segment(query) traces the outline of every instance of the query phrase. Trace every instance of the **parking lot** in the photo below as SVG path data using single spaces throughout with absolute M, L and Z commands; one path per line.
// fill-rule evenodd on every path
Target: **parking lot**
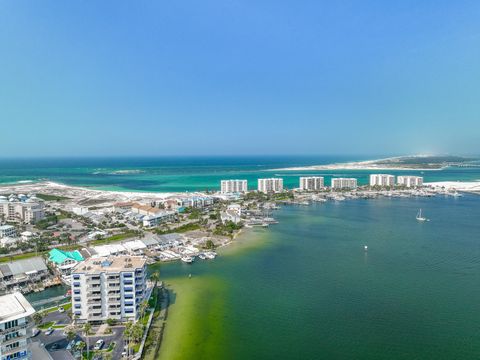
M 64 354 L 71 352 L 67 351 L 68 342 L 62 329 L 55 329 L 52 334 L 48 335 L 47 336 L 43 330 L 40 334 L 33 338 L 33 341 L 37 341 L 44 345 L 54 359 L 66 359 L 73 358 L 73 356 Z M 112 334 L 99 336 L 93 335 L 88 337 L 89 349 L 93 351 L 96 341 L 100 339 L 104 339 L 105 343 L 101 350 L 107 350 L 112 343 L 115 344 L 112 353 L 112 359 L 121 359 L 124 345 L 123 342 L 123 335 L 124 327 L 119 326 L 117 327 L 112 327 Z M 82 332 L 78 332 L 74 342 L 81 341 L 87 342 L 85 337 Z

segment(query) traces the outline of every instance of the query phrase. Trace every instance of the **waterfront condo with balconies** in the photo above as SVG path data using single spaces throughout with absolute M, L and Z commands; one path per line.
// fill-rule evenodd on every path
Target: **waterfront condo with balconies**
M 99 323 L 111 319 L 122 321 L 137 319 L 139 312 L 139 306 L 146 296 L 146 258 L 139 256 L 113 256 L 107 257 L 91 258 L 77 265 L 72 271 L 71 277 L 72 283 L 72 314 L 77 321 Z
M 30 317 L 36 312 L 33 308 L 21 293 L 17 292 L 5 295 L 0 297 L 0 360 L 21 359 L 31 359 L 28 349 L 28 340 L 30 336 Z

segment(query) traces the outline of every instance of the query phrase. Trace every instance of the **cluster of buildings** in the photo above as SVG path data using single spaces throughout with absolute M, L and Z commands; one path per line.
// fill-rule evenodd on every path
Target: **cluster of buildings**
M 408 187 L 419 187 L 423 186 L 423 177 L 406 175 L 398 176 L 395 183 L 395 175 L 384 174 L 370 174 L 370 186 L 392 187 L 396 185 Z M 282 192 L 284 188 L 282 178 L 262 178 L 258 180 L 257 192 L 266 193 L 275 193 Z M 299 190 L 304 191 L 319 191 L 326 188 L 324 178 L 320 176 L 312 176 L 308 177 L 299 177 Z M 242 193 L 247 192 L 247 180 L 221 180 L 221 194 L 238 193 Z M 331 189 L 354 189 L 358 187 L 358 180 L 355 178 L 331 178 Z
M 29 224 L 33 224 L 45 218 L 45 209 L 44 202 L 36 197 L 36 195 L 12 194 L 7 197 L 7 196 L 0 195 L 0 220 L 7 222 L 15 222 L 19 223 L 21 222 Z

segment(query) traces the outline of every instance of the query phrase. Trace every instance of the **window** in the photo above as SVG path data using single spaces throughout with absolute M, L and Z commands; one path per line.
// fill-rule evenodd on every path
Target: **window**
M 74 287 L 80 287 L 80 282 L 75 282 L 73 283 Z
M 76 297 L 75 296 L 74 301 L 81 301 L 81 298 L 80 297 Z
M 79 289 L 75 289 L 74 292 L 75 295 L 80 295 L 80 293 L 81 293 Z
M 79 280 L 80 279 L 80 275 L 74 274 L 73 277 L 74 280 Z
M 75 304 L 75 309 L 81 309 L 81 304 Z

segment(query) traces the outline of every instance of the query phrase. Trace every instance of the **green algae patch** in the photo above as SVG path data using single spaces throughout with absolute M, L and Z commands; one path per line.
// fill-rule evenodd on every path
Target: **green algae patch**
M 158 359 L 163 360 L 206 359 L 218 358 L 220 354 L 224 353 L 223 349 L 226 326 L 225 321 L 226 310 L 225 303 L 227 288 L 227 283 L 219 278 L 210 276 L 191 277 L 166 279 L 166 286 L 171 290 L 169 311 L 164 335 Z

